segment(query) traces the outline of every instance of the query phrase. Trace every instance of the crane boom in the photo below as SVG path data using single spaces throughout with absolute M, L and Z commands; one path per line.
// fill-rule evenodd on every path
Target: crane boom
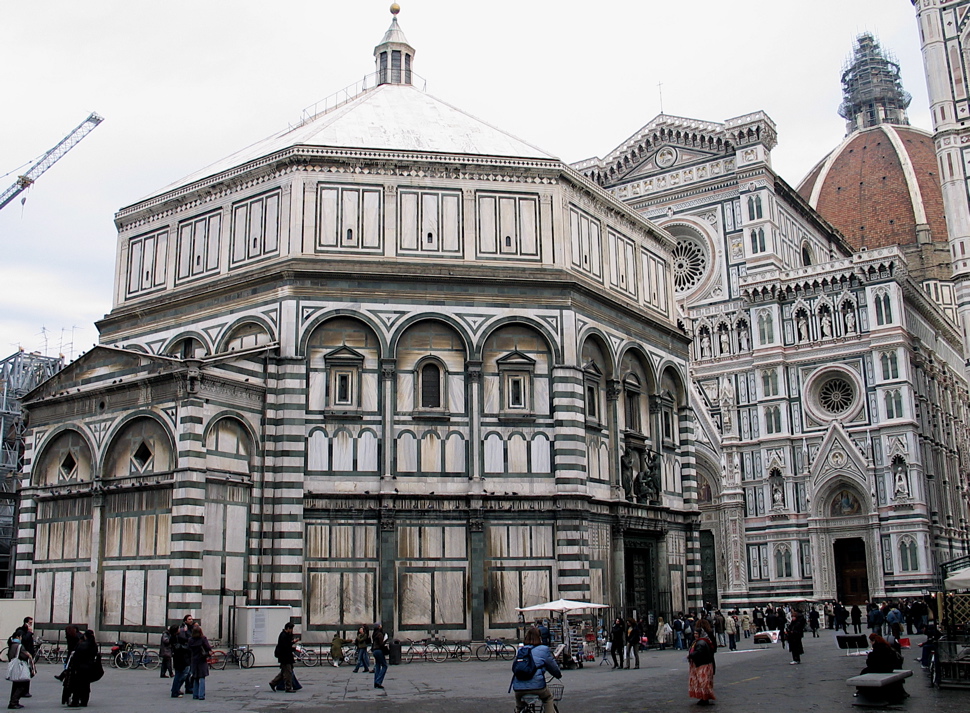
M 4 207 L 29 186 L 103 121 L 103 118 L 94 112 L 40 159 L 26 172 L 18 177 L 15 183 L 0 194 L 0 210 Z

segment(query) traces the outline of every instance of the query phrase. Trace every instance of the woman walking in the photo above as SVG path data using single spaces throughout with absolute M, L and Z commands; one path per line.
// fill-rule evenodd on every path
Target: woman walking
M 370 666 L 367 652 L 367 648 L 370 642 L 370 637 L 366 626 L 360 626 L 355 639 L 355 644 L 357 651 L 357 659 L 353 673 L 357 673 L 362 666 L 365 673 L 370 673 Z
M 33 665 L 33 658 L 22 644 L 20 629 L 18 629 L 8 641 L 8 675 L 11 681 L 11 694 L 8 709 L 21 709 L 25 707 L 19 701 L 27 692 Z
M 711 624 L 702 618 L 697 621 L 695 636 L 695 640 L 688 655 L 689 665 L 689 697 L 698 699 L 698 705 L 708 705 L 715 699 L 714 690 L 715 658 L 716 646 L 713 641 Z
M 388 668 L 386 657 L 389 650 L 387 642 L 387 637 L 383 630 L 383 626 L 379 623 L 375 625 L 372 637 L 371 650 L 374 657 L 374 688 L 380 689 L 384 688 L 382 684 Z
M 100 679 L 103 670 L 100 664 L 100 656 L 93 630 L 86 630 L 78 646 L 71 657 L 68 670 L 70 697 L 69 707 L 84 707 L 88 706 L 90 695 L 90 687 L 92 682 Z
M 191 656 L 191 663 L 190 668 L 193 681 L 193 699 L 200 700 L 205 700 L 206 679 L 209 675 L 208 658 L 212 651 L 211 647 L 200 626 L 194 625 L 188 645 Z
M 662 617 L 658 617 L 656 636 L 657 642 L 661 651 L 665 650 L 666 646 L 670 641 L 673 632 L 669 624 L 668 625 Z

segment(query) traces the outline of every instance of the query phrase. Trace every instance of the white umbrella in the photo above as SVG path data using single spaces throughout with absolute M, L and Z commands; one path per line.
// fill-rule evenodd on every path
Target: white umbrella
M 530 612 L 545 611 L 567 613 L 575 610 L 588 609 L 600 609 L 609 608 L 609 605 L 575 600 L 559 599 L 558 600 L 537 604 L 529 607 L 517 608 L 516 610 L 522 612 Z
M 966 589 L 970 589 L 970 568 L 960 571 L 947 577 L 944 583 L 946 590 Z

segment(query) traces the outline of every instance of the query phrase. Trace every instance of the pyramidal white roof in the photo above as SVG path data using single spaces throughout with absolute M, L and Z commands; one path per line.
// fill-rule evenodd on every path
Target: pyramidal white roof
M 153 198 L 289 148 L 304 146 L 486 156 L 523 159 L 558 160 L 554 156 L 512 135 L 502 131 L 410 85 L 402 84 L 383 84 L 366 91 L 346 103 L 318 115 L 308 122 L 270 137 L 194 173 L 148 196 Z

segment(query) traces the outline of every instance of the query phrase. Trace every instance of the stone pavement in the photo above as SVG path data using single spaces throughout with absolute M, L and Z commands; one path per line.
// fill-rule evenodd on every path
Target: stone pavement
M 147 709 L 154 713 L 260 713 L 274 711 L 325 711 L 337 713 L 512 713 L 512 697 L 508 692 L 511 662 L 474 661 L 422 662 L 389 667 L 384 690 L 373 689 L 373 675 L 351 674 L 351 668 L 326 666 L 296 669 L 304 690 L 291 694 L 269 692 L 267 683 L 277 670 L 266 668 L 214 670 L 208 680 L 206 701 L 170 698 L 170 679 L 160 680 L 158 671 L 106 669 L 105 679 L 93 685 L 90 710 L 106 713 L 130 713 Z M 806 638 L 802 665 L 789 665 L 790 655 L 777 644 L 763 649 L 743 641 L 738 652 L 718 651 L 714 710 L 724 713 L 749 713 L 754 710 L 784 713 L 852 711 L 853 691 L 844 681 L 864 667 L 864 657 L 847 657 L 835 645 L 833 633 L 827 630 L 818 639 Z M 565 696 L 559 707 L 562 713 L 631 713 L 635 711 L 690 711 L 699 709 L 687 695 L 687 665 L 683 651 L 641 652 L 641 669 L 613 671 L 608 664 L 587 663 L 584 669 L 564 672 Z M 915 669 L 906 686 L 911 696 L 900 709 L 918 713 L 966 713 L 970 708 L 970 690 L 933 690 L 917 662 L 919 637 L 913 637 L 914 648 L 904 652 L 907 666 Z M 52 678 L 58 667 L 41 664 L 23 713 L 36 713 L 61 710 L 59 684 Z

